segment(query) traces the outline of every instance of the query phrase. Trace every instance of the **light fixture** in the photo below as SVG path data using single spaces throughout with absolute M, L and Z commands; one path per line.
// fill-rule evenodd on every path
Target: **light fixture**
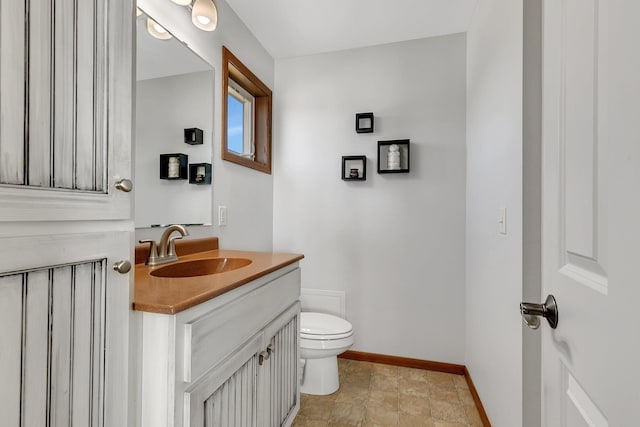
M 138 17 L 142 15 L 142 11 L 137 7 L 136 8 L 136 17 Z
M 167 40 L 173 37 L 165 28 L 161 26 L 150 18 L 147 18 L 147 30 L 152 36 L 161 40 Z
M 205 31 L 215 31 L 217 24 L 217 10 L 213 0 L 195 0 L 192 10 L 192 23 L 198 28 Z
M 191 4 L 191 0 L 171 0 L 175 3 L 179 5 L 186 6 Z

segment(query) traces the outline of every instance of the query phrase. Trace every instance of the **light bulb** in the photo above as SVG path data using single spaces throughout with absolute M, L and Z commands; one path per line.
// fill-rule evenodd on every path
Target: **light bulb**
M 214 31 L 217 25 L 217 10 L 215 5 L 212 0 L 195 0 L 192 11 L 192 23 L 198 28 L 205 31 Z
M 173 37 L 165 28 L 161 26 L 150 18 L 147 18 L 147 29 L 150 35 L 158 39 L 163 40 L 167 40 Z
M 198 16 L 196 17 L 199 22 L 204 25 L 208 25 L 211 21 L 208 17 L 204 16 Z
M 175 3 L 179 5 L 185 6 L 190 5 L 191 1 L 192 0 L 171 0 Z

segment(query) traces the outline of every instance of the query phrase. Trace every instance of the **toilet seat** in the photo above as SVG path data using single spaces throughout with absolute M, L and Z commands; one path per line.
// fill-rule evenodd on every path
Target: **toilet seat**
M 339 317 L 323 313 L 307 312 L 302 312 L 300 321 L 301 327 L 300 337 L 309 340 L 337 340 L 350 337 L 353 333 L 353 326 L 347 321 Z

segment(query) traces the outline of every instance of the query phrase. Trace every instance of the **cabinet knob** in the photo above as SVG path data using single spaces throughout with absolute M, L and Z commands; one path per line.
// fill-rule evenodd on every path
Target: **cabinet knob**
M 266 360 L 268 360 L 270 357 L 270 353 L 266 351 L 264 351 L 259 353 L 259 365 L 262 366 Z
M 129 260 L 122 260 L 113 264 L 113 269 L 119 273 L 124 274 L 128 273 L 131 269 L 132 266 Z
M 127 179 L 119 179 L 115 184 L 115 188 L 126 193 L 132 191 L 133 185 L 131 180 Z

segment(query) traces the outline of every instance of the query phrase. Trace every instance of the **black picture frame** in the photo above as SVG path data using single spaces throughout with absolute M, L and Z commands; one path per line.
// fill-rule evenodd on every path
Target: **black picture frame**
M 366 167 L 367 161 L 366 156 L 362 155 L 356 156 L 342 156 L 342 172 L 341 176 L 342 180 L 347 181 L 366 181 Z M 354 170 L 357 170 L 357 176 L 352 175 Z
M 398 140 L 378 141 L 378 155 L 377 170 L 378 174 L 397 173 L 410 173 L 410 139 L 402 139 Z M 400 162 L 398 167 L 391 166 L 389 162 L 389 156 L 390 146 L 397 145 L 399 149 L 399 158 Z
M 356 113 L 355 128 L 357 133 L 374 133 L 374 112 L 368 112 L 366 113 Z

